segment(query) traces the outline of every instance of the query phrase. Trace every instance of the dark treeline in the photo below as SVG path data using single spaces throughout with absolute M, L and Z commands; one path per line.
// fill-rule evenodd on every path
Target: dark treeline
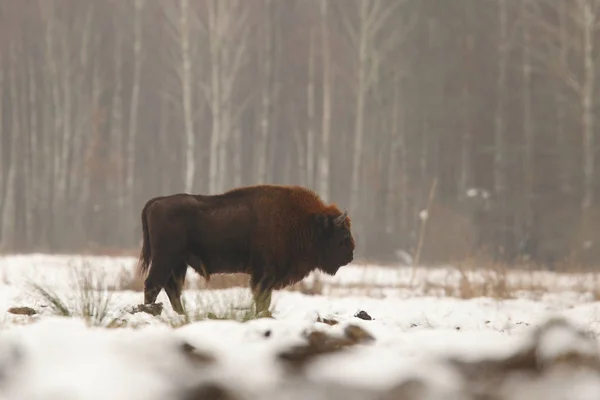
M 420 261 L 447 262 L 484 253 L 512 263 L 524 255 L 543 263 L 568 260 L 574 263 L 595 262 L 600 256 L 594 241 L 600 238 L 599 169 L 595 158 L 598 102 L 600 0 L 183 0 L 161 1 L 139 0 L 0 0 L 0 249 L 4 251 L 94 251 L 138 248 L 141 237 L 139 216 L 144 202 L 154 196 L 178 192 L 215 193 L 245 184 L 278 183 L 306 185 L 350 212 L 360 256 L 380 261 L 394 260 L 400 248 L 415 256 L 423 223 L 422 210 L 429 208 Z

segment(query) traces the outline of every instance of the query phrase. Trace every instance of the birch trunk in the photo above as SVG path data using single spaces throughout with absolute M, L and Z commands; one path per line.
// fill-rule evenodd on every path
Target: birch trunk
M 38 224 L 42 221 L 36 221 L 35 217 L 40 212 L 39 207 L 45 191 L 43 181 L 41 178 L 43 172 L 40 168 L 40 164 L 44 165 L 44 154 L 39 146 L 38 115 L 38 93 L 36 81 L 36 75 L 34 71 L 32 57 L 28 58 L 27 69 L 29 84 L 29 112 L 30 158 L 29 190 L 30 210 L 29 220 L 27 225 L 27 229 L 31 234 L 36 243 L 39 241 L 39 234 L 41 230 L 34 229 L 34 224 Z M 0 86 L 0 97 L 2 97 L 2 91 Z M 2 107 L 0 100 L 0 108 Z M 0 118 L 0 126 L 1 124 L 1 116 Z
M 6 188 L 4 193 L 4 197 L 0 228 L 0 236 L 2 239 L 2 250 L 13 249 L 15 245 L 15 213 L 16 207 L 15 190 L 19 148 L 18 143 L 20 135 L 20 131 L 18 111 L 18 107 L 12 107 L 11 124 L 11 140 L 10 155 L 7 176 Z M 16 65 L 15 44 L 11 43 L 10 45 L 9 90 L 11 104 L 19 104 L 18 97 Z
M 403 124 L 398 136 L 398 147 L 400 154 L 400 165 L 401 177 L 399 191 L 401 196 L 400 209 L 400 230 L 405 231 L 409 228 L 409 213 L 408 215 L 409 208 L 409 168 L 408 151 L 406 143 L 406 131 Z
M 169 176 L 168 170 L 166 167 L 170 162 L 170 160 L 165 158 L 163 154 L 170 154 L 170 152 L 163 153 L 165 149 L 168 149 L 169 142 L 168 127 L 168 102 L 164 94 L 161 98 L 160 112 L 159 133 L 158 141 L 159 146 L 156 150 L 157 156 L 157 160 L 161 160 L 158 166 L 158 193 L 167 193 L 171 191 L 171 184 L 172 180 Z
M 313 28 L 310 32 L 309 51 L 309 68 L 308 75 L 307 98 L 307 111 L 308 115 L 307 128 L 307 141 L 306 162 L 307 174 L 305 183 L 309 188 L 313 187 L 314 180 L 315 138 L 315 73 L 315 33 Z
M 260 135 L 256 145 L 257 147 L 255 154 L 257 165 L 257 172 L 256 177 L 257 183 L 266 183 L 267 179 L 267 156 L 268 142 L 270 134 L 270 125 L 272 102 L 273 58 L 273 51 L 272 24 L 271 11 L 273 0 L 265 0 L 267 18 L 263 26 L 264 44 L 264 52 L 262 68 L 263 76 L 261 94 L 262 92 L 262 104 L 260 120 Z
M 592 206 L 594 199 L 594 186 L 595 148 L 593 111 L 594 107 L 595 67 L 594 40 L 594 30 L 596 22 L 596 17 L 589 0 L 578 0 L 578 4 L 580 9 L 583 25 L 583 57 L 584 79 L 582 86 L 581 99 L 583 139 L 583 162 L 584 190 L 582 202 L 582 210 L 586 210 Z
M 394 76 L 393 88 L 392 119 L 390 132 L 389 136 L 387 176 L 387 197 L 385 200 L 385 214 L 386 232 L 389 233 L 393 232 L 396 225 L 395 220 L 396 214 L 395 209 L 397 190 L 397 183 L 399 175 L 397 172 L 397 160 L 396 156 L 401 143 L 400 136 L 404 135 L 399 130 L 399 123 L 401 110 L 399 97 L 400 81 L 400 76 L 398 71 Z M 403 175 L 407 171 L 401 171 Z
M 113 161 L 115 165 L 117 173 L 113 180 L 110 181 L 109 189 L 111 194 L 115 197 L 117 208 L 117 215 L 119 215 L 125 210 L 125 190 L 124 186 L 125 180 L 125 157 L 123 145 L 123 134 L 124 130 L 123 125 L 123 100 L 122 95 L 123 89 L 122 66 L 122 34 L 119 28 L 115 26 L 114 67 L 114 89 L 112 102 L 111 117 L 110 145 L 113 150 L 114 157 Z
M 532 111 L 531 75 L 532 71 L 530 50 L 531 40 L 529 25 L 524 22 L 523 29 L 523 129 L 525 137 L 525 161 L 524 165 L 525 189 L 524 198 L 525 196 L 525 223 L 526 229 L 530 229 L 533 223 L 533 203 L 534 161 L 534 131 Z M 523 0 L 523 7 L 526 9 L 529 5 L 529 0 Z
M 566 109 L 567 103 L 561 84 L 556 89 L 557 130 L 557 149 L 561 163 L 559 173 L 559 185 L 562 193 L 567 194 L 572 193 L 572 172 L 571 159 L 566 151 L 567 145 L 567 116 Z M 568 13 L 568 6 L 567 2 L 562 1 L 558 3 L 559 33 L 560 42 L 559 55 L 559 64 L 562 66 L 567 66 L 569 45 L 568 44 L 568 31 L 567 27 Z
M 358 57 L 358 69 L 356 102 L 355 115 L 355 124 L 353 151 L 350 194 L 350 214 L 355 215 L 358 209 L 359 195 L 360 173 L 362 164 L 363 144 L 364 122 L 365 104 L 367 91 L 368 59 L 368 7 L 369 3 L 368 0 L 360 0 L 360 10 L 359 17 L 360 19 Z
M 221 103 L 220 94 L 221 96 L 220 73 L 221 67 L 220 62 L 221 36 L 219 20 L 221 9 L 222 0 L 209 0 L 209 20 L 210 40 L 211 78 L 211 101 L 212 123 L 212 130 L 210 146 L 209 185 L 209 194 L 215 194 L 218 190 L 218 165 L 219 147 L 221 143 Z
M 4 138 L 4 115 L 3 110 L 4 88 L 4 69 L 3 64 L 4 63 L 0 62 L 0 217 L 4 216 L 3 215 L 4 197 L 4 185 L 6 168 L 5 161 L 3 155 L 2 145 Z M 2 240 L 2 224 L 0 221 L 0 243 Z
M 20 102 L 17 106 L 19 113 L 21 132 L 23 132 L 20 138 L 19 170 L 18 173 L 17 204 L 21 211 L 15 211 L 24 217 L 22 228 L 23 230 L 21 239 L 17 247 L 26 248 L 31 244 L 32 237 L 31 236 L 33 230 L 32 199 L 33 186 L 31 178 L 31 165 L 32 159 L 31 136 L 31 130 L 29 117 L 30 113 L 29 106 L 29 92 L 27 82 L 28 78 L 27 69 L 27 64 L 21 66 L 20 81 Z M 23 60 L 23 54 L 19 57 Z
M 68 207 L 69 196 L 70 176 L 69 165 L 71 142 L 73 136 L 72 125 L 72 103 L 71 68 L 70 62 L 71 54 L 71 50 L 68 41 L 68 36 L 65 27 L 62 28 L 60 39 L 62 48 L 61 77 L 63 101 L 63 119 L 64 123 L 60 143 L 61 151 L 60 160 L 59 190 L 63 204 L 63 210 Z
M 60 219 L 61 211 L 64 205 L 64 175 L 61 168 L 60 136 L 63 129 L 63 107 L 60 94 L 60 80 L 57 64 L 56 54 L 57 54 L 55 43 L 56 39 L 57 22 L 54 13 L 54 0 L 50 0 L 42 3 L 45 17 L 45 57 L 48 70 L 50 90 L 52 94 L 53 124 L 54 129 L 51 135 L 53 152 L 52 150 L 53 163 L 52 168 L 53 174 L 52 183 L 50 187 L 52 195 L 51 230 L 51 237 L 55 237 L 57 223 Z M 51 239 L 51 244 L 56 240 Z
M 192 74 L 189 36 L 189 23 L 188 19 L 189 9 L 189 5 L 188 0 L 180 0 L 181 12 L 180 24 L 181 40 L 180 39 L 182 58 L 182 88 L 183 98 L 184 120 L 186 143 L 186 155 L 185 192 L 190 193 L 193 191 L 196 161 L 195 158 L 195 137 L 192 104 Z
M 233 175 L 233 183 L 234 187 L 240 187 L 242 184 L 243 163 L 242 162 L 243 155 L 242 136 L 241 129 L 238 125 L 234 131 L 233 141 L 234 145 L 233 156 L 233 164 L 234 168 Z
M 328 12 L 327 0 L 320 0 L 320 8 L 322 41 L 323 79 L 323 102 L 322 121 L 319 168 L 318 191 L 325 202 L 328 202 L 329 197 L 330 153 L 331 117 L 331 103 L 333 78 L 331 70 L 331 55 L 329 43 Z
M 74 27 L 81 35 L 81 42 L 79 48 L 78 64 L 72 66 L 74 73 L 69 79 L 70 87 L 74 97 L 73 118 L 74 124 L 73 137 L 70 144 L 71 159 L 68 167 L 70 178 L 69 198 L 71 203 L 70 207 L 77 216 L 78 220 L 76 225 L 79 233 L 75 239 L 83 241 L 75 245 L 85 245 L 86 236 L 90 233 L 86 230 L 86 222 L 90 222 L 86 218 L 90 195 L 90 171 L 86 161 L 95 157 L 98 144 L 101 140 L 94 124 L 97 110 L 94 97 L 99 89 L 97 82 L 98 66 L 90 64 L 91 33 L 91 26 L 93 15 L 93 6 L 90 6 L 83 21 L 83 27 Z M 87 87 L 88 72 L 91 68 L 92 79 L 92 95 Z
M 496 85 L 497 95 L 497 100 L 495 113 L 494 130 L 494 189 L 502 204 L 507 187 L 506 175 L 505 142 L 505 113 L 507 69 L 508 65 L 508 42 L 507 19 L 507 0 L 498 0 L 499 26 L 498 51 L 498 72 Z
M 126 221 L 130 221 L 130 224 L 124 224 L 124 226 L 131 225 L 135 220 L 135 227 L 138 223 L 134 209 L 134 199 L 135 147 L 137 132 L 139 100 L 140 92 L 141 69 L 142 63 L 142 26 L 141 17 L 143 0 L 134 0 L 134 7 L 133 26 L 134 30 L 133 55 L 133 63 L 134 67 L 132 81 L 132 92 L 130 110 L 129 127 L 127 140 L 126 155 L 127 168 L 125 189 L 126 193 L 125 197 L 128 203 Z M 125 229 L 123 241 L 129 242 L 129 233 L 132 229 Z
M 470 78 L 473 72 L 471 67 L 472 57 L 472 53 L 474 41 L 473 36 L 469 34 L 465 40 L 467 71 L 467 78 L 462 90 L 463 104 L 464 109 L 463 112 L 463 131 L 461 137 L 461 155 L 460 174 L 458 198 L 463 199 L 471 182 L 471 151 L 473 132 L 470 109 L 472 105 L 471 83 Z

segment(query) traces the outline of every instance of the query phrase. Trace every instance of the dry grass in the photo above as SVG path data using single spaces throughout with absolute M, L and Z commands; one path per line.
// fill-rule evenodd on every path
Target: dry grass
M 502 299 L 518 298 L 526 294 L 531 298 L 539 298 L 549 292 L 569 291 L 592 294 L 593 299 L 600 300 L 600 277 L 597 272 L 581 268 L 580 277 L 572 270 L 565 272 L 553 272 L 555 279 L 544 279 L 544 272 L 533 266 L 524 264 L 518 267 L 497 263 L 477 261 L 471 259 L 457 264 L 455 268 L 449 268 L 444 278 L 434 280 L 427 276 L 428 268 L 412 268 L 411 280 L 394 283 L 375 283 L 367 277 L 375 270 L 367 265 L 363 266 L 363 278 L 359 282 L 343 284 L 323 281 L 318 274 L 288 287 L 283 290 L 301 293 L 307 295 L 322 295 L 337 296 L 358 295 L 381 298 L 386 290 L 403 290 L 423 295 L 454 297 L 464 299 L 483 297 Z M 207 291 L 237 288 L 249 288 L 249 276 L 245 274 L 220 274 L 212 276 L 208 283 L 201 277 L 189 273 L 184 289 Z M 137 276 L 124 267 L 120 272 L 115 284 L 108 287 L 110 291 L 130 291 L 143 292 L 143 278 Z M 558 285 L 557 277 L 569 277 L 571 283 Z M 419 279 L 416 274 L 418 270 L 423 276 Z
M 103 285 L 104 277 L 93 270 L 89 268 L 74 268 L 72 271 L 72 285 L 75 289 L 75 298 L 68 300 L 64 299 L 56 293 L 32 281 L 29 285 L 34 295 L 38 297 L 48 305 L 51 313 L 55 315 L 67 317 L 77 317 L 81 318 L 91 325 L 98 326 L 112 327 L 117 323 L 118 318 L 110 318 L 110 310 L 112 307 L 112 295 L 110 290 Z

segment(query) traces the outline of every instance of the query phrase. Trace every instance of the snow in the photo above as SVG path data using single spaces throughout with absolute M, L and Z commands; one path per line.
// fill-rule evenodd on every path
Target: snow
M 599 286 L 595 274 L 560 274 L 552 272 L 507 272 L 459 271 L 449 266 L 426 268 L 351 265 L 342 268 L 335 277 L 315 274 L 307 278 L 308 285 L 318 279 L 323 286 L 323 295 L 309 295 L 296 291 L 279 291 L 273 294 L 272 317 L 240 322 L 233 320 L 203 320 L 175 328 L 165 323 L 166 318 L 177 319 L 163 291 L 158 298 L 165 306 L 161 318 L 142 313 L 130 314 L 126 310 L 142 302 L 143 292 L 117 289 L 124 277 L 132 276 L 136 260 L 128 257 L 55 256 L 33 254 L 0 257 L 0 399 L 19 400 L 48 399 L 183 399 L 184 390 L 204 382 L 217 382 L 249 398 L 280 398 L 282 388 L 288 387 L 288 398 L 306 398 L 320 387 L 353 388 L 351 398 L 369 398 L 368 392 L 389 390 L 412 378 L 426 383 L 426 399 L 459 398 L 465 382 L 459 371 L 446 361 L 452 357 L 468 361 L 506 357 L 528 345 L 537 329 L 552 318 L 563 317 L 570 325 L 552 324 L 540 335 L 536 349 L 539 360 L 549 362 L 569 352 L 597 358 L 597 338 L 600 331 L 600 302 L 595 301 Z M 111 288 L 108 319 L 119 318 L 127 323 L 126 327 L 114 328 L 87 325 L 82 319 L 53 316 L 42 298 L 33 294 L 28 285 L 34 282 L 73 302 L 78 300 L 73 268 L 84 268 L 101 277 L 104 286 Z M 318 358 L 309 365 L 303 377 L 291 379 L 277 357 L 278 353 L 293 346 L 305 343 L 304 332 L 315 329 L 340 337 L 349 324 L 361 326 L 376 339 L 372 342 L 357 345 L 343 352 Z M 573 398 L 584 398 L 600 391 L 600 378 L 597 371 L 584 370 L 575 375 L 553 370 L 540 379 L 525 386 L 514 384 L 505 388 L 508 398 L 557 398 L 566 393 Z M 183 295 L 188 308 L 223 313 L 231 306 L 242 307 L 251 302 L 248 288 L 230 288 L 221 290 L 187 289 Z M 501 279 L 511 291 L 512 298 L 475 297 L 466 299 L 450 296 L 460 294 L 465 277 L 475 286 Z M 184 342 L 215 359 L 214 363 L 200 364 L 192 361 L 181 350 Z M 32 317 L 7 313 L 8 308 L 28 305 L 41 313 Z M 374 319 L 363 320 L 354 316 L 362 309 Z M 340 321 L 333 326 L 317 321 L 319 317 Z M 193 283 L 202 279 L 190 271 L 186 278 Z M 322 391 L 319 398 L 349 397 L 341 394 L 324 397 Z M 589 336 L 582 336 L 577 330 L 584 330 Z

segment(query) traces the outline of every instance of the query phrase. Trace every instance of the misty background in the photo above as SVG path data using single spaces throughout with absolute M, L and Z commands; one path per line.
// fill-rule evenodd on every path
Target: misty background
M 597 151 L 600 0 L 100 0 L 0 0 L 0 250 L 6 252 L 85 252 L 138 251 L 141 238 L 140 215 L 144 203 L 153 196 L 184 192 L 213 194 L 239 186 L 263 183 L 300 184 L 316 190 L 325 200 L 349 211 L 357 244 L 357 258 L 396 263 L 398 249 L 415 256 L 421 236 L 420 263 L 439 263 L 483 256 L 514 264 L 526 258 L 549 266 L 563 262 L 580 265 L 600 261 Z

